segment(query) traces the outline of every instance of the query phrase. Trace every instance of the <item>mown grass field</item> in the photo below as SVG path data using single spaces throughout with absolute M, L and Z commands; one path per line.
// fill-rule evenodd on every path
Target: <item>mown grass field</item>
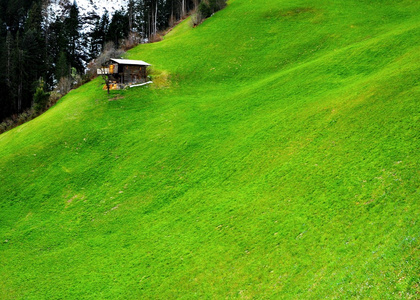
M 231 0 L 228 6 L 196 28 L 191 28 L 187 20 L 170 32 L 162 42 L 140 46 L 130 51 L 128 58 L 144 60 L 154 65 L 155 85 L 106 94 L 99 78 L 71 92 L 49 111 L 36 119 L 0 136 L 0 299 L 337 299 L 418 299 L 420 295 L 420 203 L 420 140 L 420 2 L 413 0 L 390 1 L 356 0 L 336 1 L 262 0 Z

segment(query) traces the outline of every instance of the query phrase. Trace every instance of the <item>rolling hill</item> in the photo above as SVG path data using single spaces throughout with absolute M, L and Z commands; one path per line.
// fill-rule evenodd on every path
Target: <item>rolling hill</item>
M 175 28 L 161 42 L 137 46 L 128 53 L 128 58 L 145 60 L 153 65 L 154 85 L 106 94 L 99 78 L 71 92 L 45 114 L 0 136 L 0 299 L 310 299 L 329 298 L 417 299 L 420 291 L 419 222 L 420 150 L 420 2 L 412 0 L 391 1 L 355 0 L 340 1 L 324 0 L 231 0 L 226 8 L 192 29 L 188 19 Z

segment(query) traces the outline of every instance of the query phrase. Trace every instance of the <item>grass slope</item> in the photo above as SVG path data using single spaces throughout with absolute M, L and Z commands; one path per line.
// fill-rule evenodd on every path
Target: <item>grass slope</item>
M 130 58 L 145 60 L 153 64 L 159 75 L 154 86 L 114 92 L 108 98 L 98 79 L 71 92 L 49 111 L 36 119 L 0 136 L 0 294 L 2 299 L 204 299 L 224 298 L 295 299 L 339 298 L 414 299 L 419 297 L 419 227 L 420 3 L 414 0 L 388 1 L 348 0 L 344 1 L 256 0 L 231 0 L 227 8 L 192 30 L 185 20 L 161 42 L 139 46 L 129 53 Z

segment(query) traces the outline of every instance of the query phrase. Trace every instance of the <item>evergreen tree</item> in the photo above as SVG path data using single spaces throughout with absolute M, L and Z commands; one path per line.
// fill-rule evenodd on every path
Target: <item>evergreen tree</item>
M 39 80 L 38 83 L 38 87 L 37 87 L 33 97 L 34 105 L 35 112 L 38 113 L 44 110 L 48 102 L 49 97 L 49 93 L 45 92 L 45 86 L 43 80 Z
M 101 51 L 105 45 L 106 41 L 106 38 L 108 34 L 109 28 L 110 19 L 109 21 L 109 15 L 107 11 L 106 10 L 104 14 L 101 18 L 100 25 L 100 29 L 99 34 L 102 48 Z
M 70 65 L 68 64 L 68 60 L 66 55 L 64 51 L 60 52 L 58 60 L 56 65 L 55 76 L 57 80 L 59 80 L 64 77 L 69 77 L 70 75 Z
M 3 87 L 1 95 L 0 118 L 4 118 L 20 112 L 32 105 L 32 84 L 39 76 L 43 76 L 45 72 L 45 37 L 42 26 L 43 19 L 41 5 L 41 0 L 17 0 L 13 1 L 0 1 L 0 21 L 1 53 L 1 66 L 4 71 L 0 77 L 0 81 Z
M 39 2 L 33 2 L 33 3 L 30 10 L 29 9 L 28 17 L 25 23 L 25 30 L 27 30 L 32 29 L 40 32 L 41 30 L 41 26 L 43 18 L 42 13 L 42 8 Z
M 113 14 L 111 22 L 108 29 L 106 41 L 111 41 L 116 45 L 118 46 L 121 40 L 127 37 L 129 32 L 129 20 L 128 16 L 124 11 L 120 10 L 118 10 Z
M 79 10 L 75 1 L 70 8 L 69 16 L 65 19 L 64 24 L 65 37 L 67 42 L 67 49 L 68 57 L 70 65 L 76 68 L 79 72 L 83 72 L 83 52 L 81 49 L 81 36 L 80 31 L 81 27 L 79 15 Z
M 23 58 L 24 70 L 24 81 L 25 83 L 22 88 L 23 100 L 23 109 L 30 107 L 32 104 L 32 97 L 34 90 L 34 84 L 41 78 L 46 77 L 47 66 L 46 65 L 46 41 L 44 36 L 44 32 L 42 24 L 43 17 L 40 3 L 34 1 L 28 13 L 28 17 L 25 23 L 23 36 L 20 47 L 24 54 Z
M 130 33 L 131 32 L 133 31 L 133 27 L 135 10 L 134 0 L 129 0 L 128 5 L 128 18 L 129 24 L 128 22 L 129 28 L 128 27 Z
M 18 113 L 22 112 L 23 108 L 22 104 L 25 104 L 24 99 L 24 84 L 26 83 L 25 62 L 26 54 L 22 48 L 21 50 L 20 35 L 18 31 L 16 39 L 15 48 L 12 55 L 13 56 L 12 63 L 12 70 L 11 83 L 12 81 L 11 90 L 11 94 L 14 99 L 15 106 L 14 107 L 14 112 Z
M 89 36 L 91 41 L 90 48 L 90 59 L 93 59 L 97 57 L 102 52 L 104 45 L 106 41 L 107 33 L 108 35 L 109 21 L 108 13 L 109 12 L 105 11 L 101 18 L 96 20 L 94 28 L 90 34 Z
M 6 76 L 5 78 L 7 87 L 10 89 L 11 87 L 11 83 L 12 79 L 11 78 L 13 66 L 12 65 L 13 59 L 12 55 L 14 47 L 14 40 L 11 32 L 9 31 L 8 30 L 7 34 L 5 46 L 5 52 L 3 55 L 5 58 L 5 70 Z
M 2 91 L 0 94 L 0 121 L 9 116 L 13 110 L 13 100 L 10 96 L 11 78 L 10 79 L 11 73 L 11 52 L 14 47 L 13 44 L 13 38 L 10 32 L 8 32 L 6 40 L 0 38 L 0 66 L 5 72 L 0 72 L 0 84 L 2 87 Z

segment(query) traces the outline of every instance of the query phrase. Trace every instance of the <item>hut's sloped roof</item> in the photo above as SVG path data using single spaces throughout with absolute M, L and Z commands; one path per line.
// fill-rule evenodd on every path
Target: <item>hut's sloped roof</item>
M 121 59 L 117 59 L 111 58 L 110 60 L 119 64 L 132 65 L 149 66 L 151 65 L 143 61 L 139 60 Z

